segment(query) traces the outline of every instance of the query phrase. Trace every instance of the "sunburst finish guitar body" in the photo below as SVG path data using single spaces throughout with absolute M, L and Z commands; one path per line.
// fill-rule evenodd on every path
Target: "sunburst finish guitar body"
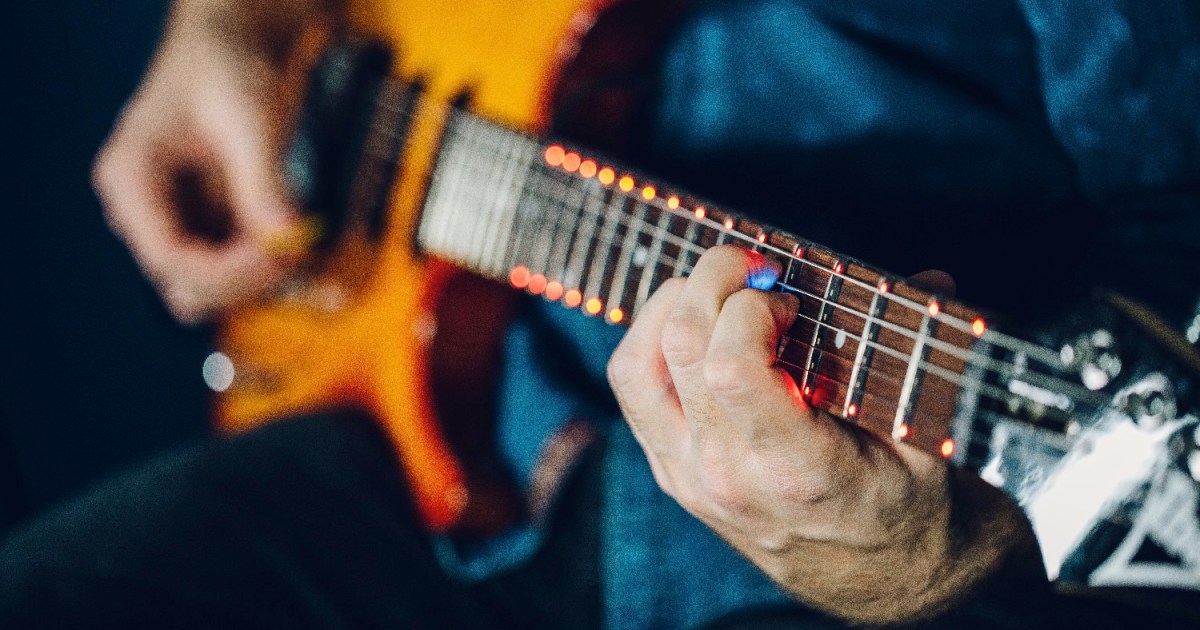
M 321 274 L 277 300 L 235 313 L 220 333 L 219 346 L 232 358 L 236 373 L 232 386 L 217 399 L 217 425 L 224 431 L 239 432 L 278 417 L 334 406 L 359 405 L 377 416 L 396 446 L 426 522 L 435 529 L 445 529 L 458 521 L 471 498 L 463 471 L 447 448 L 431 409 L 425 357 L 435 325 L 432 308 L 449 272 L 445 266 L 430 265 L 413 252 L 412 235 L 446 114 L 432 105 L 416 112 L 404 150 L 383 238 L 377 245 L 357 241 L 352 229 Z M 423 78 L 429 103 L 447 102 L 469 88 L 473 108 L 515 128 L 533 131 L 541 126 L 547 90 L 558 66 L 572 54 L 571 44 L 594 18 L 594 10 L 579 0 L 531 0 L 517 3 L 465 0 L 451 4 L 427 0 L 365 0 L 354 4 L 353 21 L 361 31 L 393 43 L 398 51 L 396 74 Z

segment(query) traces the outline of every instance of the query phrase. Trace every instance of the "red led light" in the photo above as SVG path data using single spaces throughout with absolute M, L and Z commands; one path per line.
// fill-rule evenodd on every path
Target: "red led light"
M 982 318 L 978 318 L 973 321 L 972 326 L 972 333 L 977 337 L 981 337 L 986 331 L 986 323 Z
M 878 288 L 879 293 L 884 294 L 888 293 L 890 289 L 890 284 L 886 281 L 880 281 L 877 288 Z
M 952 456 L 955 450 L 955 445 L 953 439 L 947 438 L 941 442 L 939 451 L 943 458 L 948 458 Z
M 517 266 L 510 272 L 509 279 L 511 286 L 518 289 L 524 289 L 530 283 L 530 273 L 527 267 L 521 266 Z
M 552 145 L 546 149 L 544 156 L 547 163 L 552 166 L 558 166 L 562 164 L 565 156 L 565 150 L 560 146 L 556 145 Z
M 848 406 L 847 411 L 847 416 L 852 417 L 856 416 L 858 412 L 858 406 L 852 403 Z
M 706 210 L 703 206 L 699 206 L 694 210 L 694 214 L 697 219 L 704 219 L 706 215 Z
M 793 247 L 793 255 L 799 258 L 803 258 L 805 253 L 804 249 L 801 245 L 797 245 Z
M 575 172 L 581 165 L 581 158 L 577 153 L 572 152 L 565 154 L 562 163 L 564 169 L 569 172 Z
M 599 171 L 597 176 L 599 181 L 606 186 L 612 184 L 615 179 L 615 172 L 611 168 L 605 167 Z
M 571 289 L 566 291 L 563 297 L 563 302 L 567 307 L 574 308 L 578 307 L 582 302 L 582 295 L 580 291 L 576 289 Z
M 907 423 L 902 423 L 898 428 L 896 432 L 896 437 L 902 440 L 908 438 L 910 434 L 911 430 Z
M 929 303 L 928 310 L 931 317 L 936 317 L 940 312 L 940 304 L 935 301 Z
M 757 237 L 757 241 L 760 243 L 765 243 L 767 240 L 768 236 L 766 232 L 760 232 Z
M 724 228 L 727 230 L 733 230 L 735 223 L 732 218 L 727 218 L 724 222 Z
M 645 186 L 642 191 L 642 197 L 647 201 L 655 199 L 657 193 L 655 188 L 651 186 Z
M 547 283 L 544 294 L 545 298 L 551 301 L 556 301 L 563 296 L 563 287 L 561 283 L 557 281 L 552 281 Z
M 836 262 L 833 267 L 833 272 L 836 274 L 841 274 L 844 270 L 844 265 L 840 262 Z
M 812 392 L 812 388 L 809 386 L 805 386 L 803 389 L 803 395 L 806 397 L 810 396 Z
M 543 293 L 547 287 L 547 280 L 545 276 L 541 274 L 535 274 L 530 277 L 528 285 L 528 291 L 535 295 L 538 295 Z
M 590 178 L 596 175 L 598 168 L 596 163 L 591 160 L 584 160 L 579 166 L 579 174 L 585 178 Z
M 590 298 L 586 303 L 584 308 L 587 313 L 591 315 L 598 315 L 603 309 L 602 301 L 598 298 Z
M 680 204 L 680 199 L 676 196 L 672 196 L 668 199 L 667 204 L 670 209 L 677 209 Z
M 619 181 L 618 185 L 621 190 L 625 192 L 631 192 L 635 185 L 633 178 L 627 175 L 622 177 Z
M 609 311 L 608 316 L 609 321 L 613 323 L 620 323 L 624 318 L 624 314 L 622 309 L 618 308 L 614 308 Z

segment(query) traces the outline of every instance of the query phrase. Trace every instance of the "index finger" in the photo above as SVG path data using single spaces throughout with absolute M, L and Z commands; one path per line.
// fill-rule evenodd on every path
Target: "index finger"
M 712 415 L 715 405 L 704 386 L 703 365 L 719 315 L 727 299 L 736 292 L 746 288 L 751 279 L 767 277 L 772 281 L 780 272 L 774 264 L 760 254 L 734 246 L 720 246 L 709 250 L 701 257 L 680 294 L 663 328 L 662 341 L 663 355 L 689 421 L 698 422 L 701 416 Z

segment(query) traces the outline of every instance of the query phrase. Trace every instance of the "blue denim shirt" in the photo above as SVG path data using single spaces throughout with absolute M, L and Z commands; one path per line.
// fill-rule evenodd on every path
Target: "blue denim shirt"
M 1191 0 L 986 0 L 964 4 L 934 0 L 879 1 L 819 0 L 714 0 L 696 3 L 677 27 L 663 59 L 650 139 L 641 152 L 646 168 L 747 214 L 903 274 L 936 267 L 955 274 L 964 299 L 1001 310 L 1020 311 L 1045 296 L 1069 295 L 1073 287 L 1104 283 L 1128 289 L 1180 318 L 1200 289 L 1200 5 Z M 589 417 L 608 432 L 603 491 L 601 566 L 609 627 L 688 627 L 744 606 L 785 599 L 770 581 L 657 489 L 643 456 L 625 425 L 594 392 L 605 388 L 604 366 L 622 330 L 543 301 L 531 301 L 507 338 L 500 443 L 519 480 L 526 483 L 544 441 L 570 417 Z M 537 546 L 537 531 L 522 529 L 469 554 L 463 571 L 479 575 L 518 560 Z M 581 359 L 565 367 L 559 359 L 563 342 Z

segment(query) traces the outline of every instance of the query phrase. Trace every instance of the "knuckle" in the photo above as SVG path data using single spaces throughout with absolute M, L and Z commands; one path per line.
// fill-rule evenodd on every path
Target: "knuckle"
M 722 353 L 715 355 L 711 354 L 706 358 L 703 369 L 703 375 L 705 386 L 714 396 L 734 400 L 739 400 L 755 392 L 754 379 L 746 377 L 757 369 L 761 369 L 744 357 L 734 354 Z
M 693 308 L 681 307 L 673 310 L 667 319 L 662 330 L 661 349 L 663 355 L 669 363 L 686 366 L 701 361 L 708 343 L 702 315 Z
M 607 365 L 607 377 L 610 384 L 616 391 L 624 391 L 638 387 L 643 383 L 642 378 L 645 371 L 645 364 L 648 359 L 647 353 L 636 344 L 627 340 L 621 343 L 613 353 Z
M 837 488 L 829 462 L 797 462 L 794 455 L 778 452 L 762 453 L 755 453 L 752 465 L 758 472 L 757 478 L 762 480 L 764 491 L 790 505 L 801 507 L 814 507 L 828 502 L 835 496 Z
M 753 503 L 751 495 L 740 482 L 740 477 L 730 466 L 710 465 L 702 468 L 699 477 L 699 485 L 705 500 L 723 513 L 734 515 L 744 515 L 752 512 Z

